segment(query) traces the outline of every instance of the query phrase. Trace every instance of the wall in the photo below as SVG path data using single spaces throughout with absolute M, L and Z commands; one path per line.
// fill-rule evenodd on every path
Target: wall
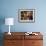
M 46 6 L 46 1 L 44 0 L 45 1 L 39 0 L 18 0 L 20 1 L 16 0 L 1 0 L 1 15 L 0 16 L 4 16 L 5 18 L 8 17 L 13 17 L 15 19 L 15 23 L 14 26 L 11 27 L 11 31 L 23 31 L 21 32 L 26 31 L 36 31 L 45 32 L 46 30 L 46 25 L 45 27 L 46 23 L 46 8 L 45 4 Z M 18 9 L 35 9 L 35 23 L 19 23 L 18 20 Z M 3 25 L 1 31 L 2 29 L 2 32 L 8 31 L 8 27 L 5 25 Z

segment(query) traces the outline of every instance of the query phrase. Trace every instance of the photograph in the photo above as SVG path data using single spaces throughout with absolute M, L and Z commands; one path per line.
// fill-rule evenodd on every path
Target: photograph
M 17 18 L 19 18 L 19 22 L 34 22 L 35 20 L 35 9 L 19 9 L 19 15 L 18 13 L 19 17 Z

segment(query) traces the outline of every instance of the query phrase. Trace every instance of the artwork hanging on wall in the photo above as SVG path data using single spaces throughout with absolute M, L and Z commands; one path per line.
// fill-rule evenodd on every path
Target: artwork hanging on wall
M 29 22 L 34 23 L 35 21 L 35 9 L 19 9 L 19 14 L 17 15 L 19 15 L 18 17 L 19 19 L 18 18 L 19 22 Z

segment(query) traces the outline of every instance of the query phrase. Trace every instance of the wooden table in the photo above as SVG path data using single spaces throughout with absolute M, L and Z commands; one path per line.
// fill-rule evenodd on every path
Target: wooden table
M 43 46 L 43 35 L 39 32 L 34 32 L 32 33 L 37 33 L 39 35 L 25 35 L 26 32 L 11 32 L 11 35 L 8 35 L 6 31 L 4 34 L 4 46 Z

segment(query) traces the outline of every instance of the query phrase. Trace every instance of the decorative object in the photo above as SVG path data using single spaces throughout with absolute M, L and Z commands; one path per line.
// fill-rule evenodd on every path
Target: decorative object
M 38 34 L 34 32 L 35 33 L 31 32 L 26 32 L 25 35 L 38 35 Z
M 14 23 L 14 19 L 12 18 L 5 18 L 5 25 L 9 25 L 9 30 L 8 34 L 11 35 L 10 30 L 10 25 L 13 25 Z
M 19 22 L 35 22 L 35 9 L 19 9 L 19 14 L 17 15 L 19 15 L 18 19 L 19 17 L 18 21 L 19 19 Z

